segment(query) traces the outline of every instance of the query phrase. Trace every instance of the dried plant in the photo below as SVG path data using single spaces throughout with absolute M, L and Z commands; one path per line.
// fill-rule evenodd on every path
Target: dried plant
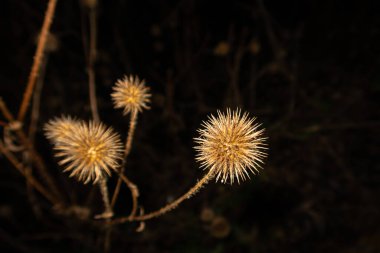
M 222 183 L 226 183 L 229 179 L 231 184 L 234 183 L 235 178 L 239 183 L 240 179 L 244 180 L 250 176 L 248 172 L 255 173 L 263 162 L 263 158 L 267 155 L 263 151 L 265 148 L 265 138 L 262 137 L 264 129 L 258 130 L 260 124 L 254 124 L 254 118 L 249 119 L 247 113 L 241 114 L 241 110 L 232 111 L 229 108 L 225 114 L 219 111 L 217 117 L 211 116 L 208 121 L 203 123 L 203 128 L 198 130 L 200 137 L 194 139 L 198 145 L 194 148 L 199 152 L 196 159 L 201 162 L 201 166 L 215 173 L 217 182 L 220 179 Z
M 71 172 L 70 176 L 75 177 L 86 184 L 91 181 L 95 183 L 110 175 L 112 170 L 118 169 L 118 162 L 122 156 L 122 147 L 119 136 L 113 132 L 112 128 L 107 128 L 101 123 L 91 121 L 88 123 L 81 121 L 77 121 L 73 120 L 69 117 L 63 117 L 60 119 L 56 119 L 48 123 L 45 127 L 46 135 L 54 144 L 54 148 L 57 152 L 55 156 L 60 158 L 59 164 L 67 166 L 64 172 Z
M 145 80 L 141 81 L 137 76 L 134 77 L 131 75 L 118 80 L 113 88 L 114 91 L 111 96 L 114 102 L 115 108 L 122 108 L 124 115 L 130 114 L 130 119 L 129 128 L 127 136 L 125 143 L 124 154 L 124 158 L 123 162 L 121 166 L 121 174 L 123 174 L 125 169 L 126 161 L 131 149 L 134 134 L 137 123 L 138 112 L 142 112 L 143 109 L 149 109 L 150 98 L 151 96 L 149 87 L 145 87 Z M 132 195 L 133 203 L 132 211 L 131 212 L 131 216 L 134 216 L 137 210 L 137 199 L 139 194 L 137 186 L 133 183 L 125 176 L 127 186 L 130 190 Z M 119 178 L 114 192 L 112 197 L 111 204 L 112 208 L 116 202 L 120 191 L 122 180 L 123 179 Z
M 206 171 L 205 175 L 193 186 L 186 193 L 155 211 L 145 213 L 144 209 L 138 202 L 139 191 L 137 187 L 124 173 L 127 158 L 132 147 L 133 136 L 136 128 L 138 114 L 149 108 L 151 96 L 150 89 L 139 77 L 130 75 L 118 80 L 113 88 L 112 98 L 115 109 L 123 109 L 123 114 L 130 116 L 128 134 L 123 148 L 119 135 L 111 129 L 100 122 L 96 100 L 94 63 L 96 54 L 96 1 L 83 1 L 84 5 L 90 10 L 90 38 L 88 66 L 90 103 L 93 121 L 86 122 L 69 116 L 62 116 L 49 121 L 44 128 L 46 137 L 53 143 L 55 155 L 59 160 L 58 164 L 65 167 L 63 171 L 85 184 L 90 182 L 99 184 L 106 212 L 94 218 L 105 218 L 105 225 L 136 221 L 144 221 L 161 215 L 175 208 L 181 203 L 195 194 L 212 179 L 226 183 L 231 183 L 243 181 L 250 177 L 251 173 L 255 174 L 261 166 L 266 155 L 266 147 L 264 131 L 246 112 L 242 114 L 240 109 L 233 110 L 227 109 L 225 113 L 218 111 L 216 116 L 210 116 L 199 131 L 199 137 L 195 138 L 197 155 L 196 159 Z M 52 19 L 54 15 L 56 0 L 50 0 L 37 47 L 35 60 L 33 64 L 24 96 L 17 118 L 11 114 L 0 98 L 0 110 L 9 122 L 0 122 L 5 126 L 20 125 L 15 129 L 16 135 L 23 148 L 32 158 L 33 165 L 38 168 L 47 186 L 39 182 L 39 178 L 27 173 L 27 169 L 10 148 L 5 145 L 0 140 L 0 151 L 26 178 L 28 183 L 54 205 L 69 210 L 72 203 L 66 203 L 64 195 L 58 190 L 53 177 L 51 177 L 43 161 L 30 140 L 30 136 L 26 136 L 22 128 L 28 107 L 35 85 Z M 122 181 L 130 189 L 132 198 L 132 210 L 128 216 L 111 219 L 113 215 L 113 208 L 117 200 Z M 112 171 L 117 172 L 118 180 L 111 202 L 108 195 L 107 180 Z M 145 224 L 141 223 L 139 229 L 143 229 Z
M 149 92 L 149 88 L 145 86 L 145 80 L 140 81 L 138 77 L 129 76 L 125 76 L 124 78 L 117 81 L 115 87 L 113 88 L 114 92 L 111 95 L 114 102 L 115 108 L 122 108 L 125 115 L 134 112 L 142 112 L 143 109 L 149 109 L 149 106 L 151 94 Z
M 54 144 L 56 144 L 62 141 L 63 139 L 63 141 L 68 137 L 73 134 L 75 130 L 78 126 L 79 125 L 79 121 L 74 118 L 70 116 L 66 116 L 62 115 L 64 116 L 54 118 L 47 123 L 44 128 L 45 132 L 45 136 Z
M 221 182 L 226 182 L 229 177 L 231 183 L 233 183 L 235 177 L 239 182 L 239 178 L 244 179 L 249 176 L 248 171 L 255 172 L 251 169 L 257 170 L 259 163 L 263 163 L 263 158 L 266 157 L 265 148 L 265 137 L 263 137 L 263 129 L 259 130 L 259 125 L 253 123 L 255 118 L 249 119 L 247 113 L 241 114 L 240 108 L 232 111 L 229 108 L 225 114 L 218 111 L 218 117 L 210 116 L 209 121 L 203 123 L 203 129 L 198 130 L 201 136 L 194 139 L 198 145 L 194 148 L 199 152 L 197 158 L 201 163 L 202 167 L 208 168 L 208 171 L 193 187 L 180 197 L 156 211 L 151 212 L 144 215 L 133 217 L 125 217 L 114 220 L 113 223 L 122 223 L 128 221 L 144 221 L 161 215 L 177 207 L 180 203 L 194 195 L 206 184 L 212 179 L 216 177 L 216 181 L 221 177 Z

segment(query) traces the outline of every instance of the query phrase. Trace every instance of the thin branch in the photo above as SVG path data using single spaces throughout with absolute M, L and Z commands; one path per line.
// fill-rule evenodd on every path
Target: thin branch
M 35 188 L 38 191 L 48 200 L 53 204 L 58 205 L 62 202 L 57 200 L 54 196 L 31 175 L 26 173 L 25 168 L 17 159 L 14 155 L 5 148 L 2 142 L 0 142 L 0 152 L 4 154 L 4 155 L 19 172 L 28 180 L 29 184 Z
M 21 127 L 19 129 L 15 129 L 16 134 L 20 141 L 29 152 L 31 157 L 35 163 L 37 168 L 38 168 L 39 172 L 55 195 L 59 197 L 63 200 L 63 196 L 59 191 L 53 179 L 49 173 L 41 157 L 34 148 L 33 146 L 26 135 L 23 131 Z M 12 115 L 2 99 L 0 99 L 0 110 L 6 118 L 10 123 L 15 122 L 16 122 L 14 116 Z
M 132 197 L 132 210 L 129 216 L 130 217 L 134 217 L 136 213 L 138 205 L 138 201 L 137 201 L 139 194 L 139 192 L 137 186 L 131 181 L 123 174 L 121 172 L 117 172 L 119 177 L 127 186 L 130 189 Z
M 45 49 L 47 38 L 50 28 L 54 14 L 57 0 L 49 0 L 48 6 L 46 11 L 44 20 L 38 40 L 37 48 L 35 54 L 33 64 L 30 72 L 26 89 L 23 98 L 21 105 L 19 110 L 17 120 L 23 122 L 24 118 L 33 93 L 34 86 L 35 86 L 38 74 L 42 60 Z
M 137 122 L 137 118 L 138 112 L 136 111 L 131 112 L 129 128 L 125 145 L 124 155 L 124 159 L 122 164 L 121 167 L 120 174 L 124 175 L 125 167 L 127 160 L 127 158 L 130 152 L 132 145 L 133 138 Z M 112 207 L 114 207 L 116 203 L 118 196 L 121 187 L 122 179 L 123 178 L 119 177 L 112 199 L 111 204 Z M 130 183 L 126 183 L 127 187 L 130 189 L 132 196 L 133 202 L 137 202 L 137 196 L 139 195 L 134 195 L 135 190 L 138 187 L 134 184 L 128 179 L 126 180 Z M 135 214 L 137 207 L 137 203 L 135 207 L 132 209 L 131 213 Z
M 1 97 L 0 98 L 0 110 L 1 112 L 8 122 L 9 123 L 14 121 L 14 117 L 13 116 L 8 109 L 5 103 Z
M 97 105 L 96 88 L 95 79 L 94 64 L 96 59 L 96 55 L 97 34 L 96 13 L 96 9 L 92 7 L 89 11 L 89 19 L 90 33 L 89 35 L 90 39 L 89 44 L 88 67 L 89 89 L 90 103 L 92 116 L 95 121 L 99 122 L 100 118 L 99 117 Z
M 215 171 L 211 170 L 199 181 L 187 192 L 183 195 L 172 202 L 157 210 L 147 214 L 139 216 L 131 216 L 119 218 L 112 221 L 111 220 L 111 224 L 117 224 L 134 221 L 143 221 L 151 219 L 162 215 L 172 210 L 185 200 L 188 199 L 196 193 L 204 185 L 211 179 L 212 179 L 214 175 L 214 172 Z
M 95 218 L 103 218 L 108 219 L 112 217 L 113 215 L 112 207 L 111 207 L 109 199 L 108 189 L 107 184 L 107 180 L 104 178 L 100 180 L 99 185 L 105 209 L 103 213 L 99 215 L 95 216 Z
M 28 137 L 31 143 L 34 144 L 35 133 L 36 133 L 39 116 L 40 110 L 41 94 L 44 83 L 44 79 L 47 62 L 47 57 L 44 57 L 42 61 L 40 72 L 40 74 L 36 83 L 36 87 L 34 91 L 32 106 L 31 119 L 29 127 Z

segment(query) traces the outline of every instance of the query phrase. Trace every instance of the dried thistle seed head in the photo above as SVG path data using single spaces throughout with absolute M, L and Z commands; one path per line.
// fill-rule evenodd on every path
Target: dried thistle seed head
M 263 129 L 259 130 L 259 124 L 254 124 L 254 118 L 248 118 L 247 112 L 242 115 L 239 109 L 232 111 L 228 108 L 225 114 L 218 110 L 218 117 L 210 116 L 207 122 L 202 123 L 203 128 L 198 131 L 200 136 L 194 139 L 198 145 L 194 148 L 199 152 L 196 158 L 201 164 L 201 166 L 214 172 L 216 176 L 216 181 L 220 180 L 225 184 L 229 178 L 231 185 L 236 178 L 239 184 L 240 179 L 245 180 L 249 176 L 249 172 L 255 174 L 266 155 L 264 151 L 266 146 L 264 142 L 266 138 L 263 137 Z
M 149 106 L 151 94 L 149 93 L 150 89 L 145 86 L 144 80 L 140 81 L 138 77 L 128 76 L 130 77 L 126 76 L 122 79 L 118 80 L 113 88 L 113 93 L 111 94 L 114 104 L 114 108 L 122 108 L 124 115 L 133 112 L 140 112 L 144 109 L 149 109 Z
M 67 135 L 58 137 L 52 137 L 54 145 L 54 148 L 57 152 L 55 156 L 60 158 L 59 165 L 66 165 L 64 172 L 70 172 L 70 176 L 75 178 L 79 181 L 83 181 L 85 184 L 91 181 L 95 183 L 111 174 L 112 169 L 116 170 L 118 166 L 118 162 L 122 157 L 123 151 L 121 142 L 119 136 L 113 132 L 112 128 L 106 128 L 102 123 L 94 122 L 86 122 L 80 121 L 73 125 L 71 129 L 68 130 Z
M 53 144 L 59 142 L 66 137 L 72 134 L 74 130 L 74 128 L 78 126 L 79 122 L 79 121 L 74 118 L 70 116 L 64 116 L 64 115 L 59 118 L 57 117 L 49 121 L 44 127 L 45 135 Z

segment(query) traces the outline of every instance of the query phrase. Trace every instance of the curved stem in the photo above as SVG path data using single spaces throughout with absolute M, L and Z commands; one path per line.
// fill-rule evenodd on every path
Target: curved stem
M 111 224 L 118 224 L 130 221 L 143 221 L 151 219 L 157 217 L 166 213 L 177 207 L 180 203 L 187 199 L 188 199 L 193 195 L 214 176 L 214 172 L 215 171 L 211 170 L 199 181 L 187 192 L 172 202 L 161 208 L 157 210 L 140 216 L 128 217 L 124 217 L 111 221 Z
M 138 187 L 134 184 L 125 176 L 123 174 L 125 170 L 125 166 L 127 161 L 127 158 L 130 152 L 132 145 L 133 138 L 137 122 L 137 118 L 138 112 L 134 110 L 131 114 L 129 128 L 127 137 L 125 145 L 124 155 L 124 159 L 122 163 L 121 168 L 120 175 L 123 175 L 127 180 L 130 183 L 126 183 L 127 187 L 130 189 L 132 196 L 133 202 L 137 201 L 137 197 L 135 194 L 137 188 Z M 113 207 L 115 206 L 121 186 L 122 180 L 122 176 L 118 179 L 116 187 L 112 198 L 111 205 Z M 136 214 L 137 205 L 136 203 L 136 209 L 132 208 L 131 215 L 132 213 Z
M 29 76 L 27 85 L 19 111 L 17 119 L 22 122 L 25 116 L 33 91 L 35 85 L 42 60 L 49 31 L 51 25 L 55 10 L 57 0 L 49 0 L 48 6 L 46 11 L 45 16 L 39 37 L 37 47 L 34 58 L 32 67 Z
M 120 172 L 118 172 L 118 174 L 120 178 L 127 186 L 130 189 L 132 197 L 132 209 L 130 215 L 127 217 L 134 217 L 137 211 L 138 203 L 137 199 L 139 195 L 139 192 L 137 186 L 132 182 L 123 174 Z

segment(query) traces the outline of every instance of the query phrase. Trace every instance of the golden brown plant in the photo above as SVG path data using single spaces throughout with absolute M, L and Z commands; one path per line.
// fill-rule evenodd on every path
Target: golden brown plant
M 229 178 L 232 185 L 236 177 L 238 183 L 240 179 L 245 180 L 249 175 L 248 171 L 255 172 L 252 170 L 257 170 L 260 166 L 266 156 L 265 149 L 266 144 L 264 142 L 266 138 L 263 135 L 264 130 L 258 130 L 260 124 L 254 124 L 255 118 L 249 118 L 247 113 L 241 114 L 240 108 L 234 111 L 227 109 L 226 115 L 218 111 L 218 117 L 210 116 L 208 122 L 203 122 L 203 129 L 199 129 L 200 137 L 194 139 L 198 144 L 195 148 L 199 153 L 196 158 L 208 171 L 197 183 L 184 194 L 172 202 L 155 211 L 135 217 L 131 216 L 119 218 L 111 222 L 112 224 L 122 223 L 128 221 L 144 221 L 164 214 L 172 210 L 185 200 L 188 199 L 196 193 L 206 184 L 212 179 L 216 177 L 217 182 L 220 177 L 222 182 L 226 182 Z
M 226 115 L 218 110 L 218 117 L 210 116 L 207 122 L 203 122 L 203 129 L 198 130 L 200 137 L 194 139 L 198 145 L 194 148 L 199 152 L 196 159 L 201 162 L 201 166 L 215 173 L 217 182 L 219 179 L 225 184 L 229 178 L 231 185 L 236 179 L 239 183 L 240 179 L 245 180 L 249 175 L 248 171 L 255 173 L 263 162 L 263 158 L 266 157 L 266 153 L 264 152 L 265 146 L 263 134 L 264 130 L 258 130 L 260 124 L 254 124 L 255 118 L 249 118 L 247 113 L 241 114 L 240 108 L 234 111 L 227 109 Z
M 88 123 L 81 121 L 71 121 L 66 118 L 53 121 L 46 125 L 45 129 L 47 137 L 51 139 L 54 144 L 54 148 L 57 152 L 55 156 L 60 158 L 59 165 L 66 165 L 64 172 L 71 171 L 70 177 L 75 177 L 80 181 L 84 181 L 85 184 L 91 181 L 95 183 L 105 178 L 111 174 L 111 170 L 116 170 L 118 167 L 118 162 L 122 157 L 122 145 L 119 136 L 113 132 L 112 128 L 107 128 L 101 123 L 91 121 Z
M 49 121 L 44 127 L 45 132 L 45 136 L 54 144 L 55 144 L 63 140 L 71 135 L 72 135 L 76 128 L 79 124 L 79 121 L 74 118 L 70 116 L 64 116 L 64 115 L 59 118 L 60 117 L 57 117 Z
M 46 11 L 45 16 L 38 41 L 36 50 L 35 54 L 33 58 L 33 63 L 28 79 L 27 85 L 19 111 L 17 119 L 22 122 L 26 114 L 27 109 L 30 102 L 37 79 L 38 73 L 42 62 L 43 54 L 45 49 L 47 38 L 55 11 L 57 0 L 49 0 L 48 6 Z
M 124 78 L 117 81 L 115 87 L 113 88 L 114 92 L 111 95 L 114 102 L 115 108 L 122 108 L 124 115 L 129 113 L 136 112 L 134 113 L 140 112 L 144 109 L 149 109 L 150 98 L 151 96 L 149 87 L 145 87 L 145 80 L 140 81 L 138 77 L 129 76 L 125 76 Z
M 125 142 L 124 155 L 124 159 L 121 168 L 121 174 L 123 174 L 125 169 L 126 161 L 131 149 L 132 145 L 133 137 L 137 122 L 138 112 L 142 112 L 143 109 L 149 109 L 150 98 L 151 96 L 149 88 L 145 86 L 145 81 L 140 81 L 138 77 L 126 76 L 122 79 L 118 80 L 113 88 L 114 91 L 111 95 L 114 102 L 115 108 L 122 108 L 124 115 L 130 114 L 130 121 L 128 133 L 127 138 Z M 137 210 L 138 187 L 127 178 L 127 186 L 130 190 L 132 192 L 133 206 L 131 213 L 131 216 L 134 216 Z M 112 197 L 111 206 L 113 207 L 117 201 L 118 195 L 120 191 L 122 180 L 119 178 L 114 192 Z

